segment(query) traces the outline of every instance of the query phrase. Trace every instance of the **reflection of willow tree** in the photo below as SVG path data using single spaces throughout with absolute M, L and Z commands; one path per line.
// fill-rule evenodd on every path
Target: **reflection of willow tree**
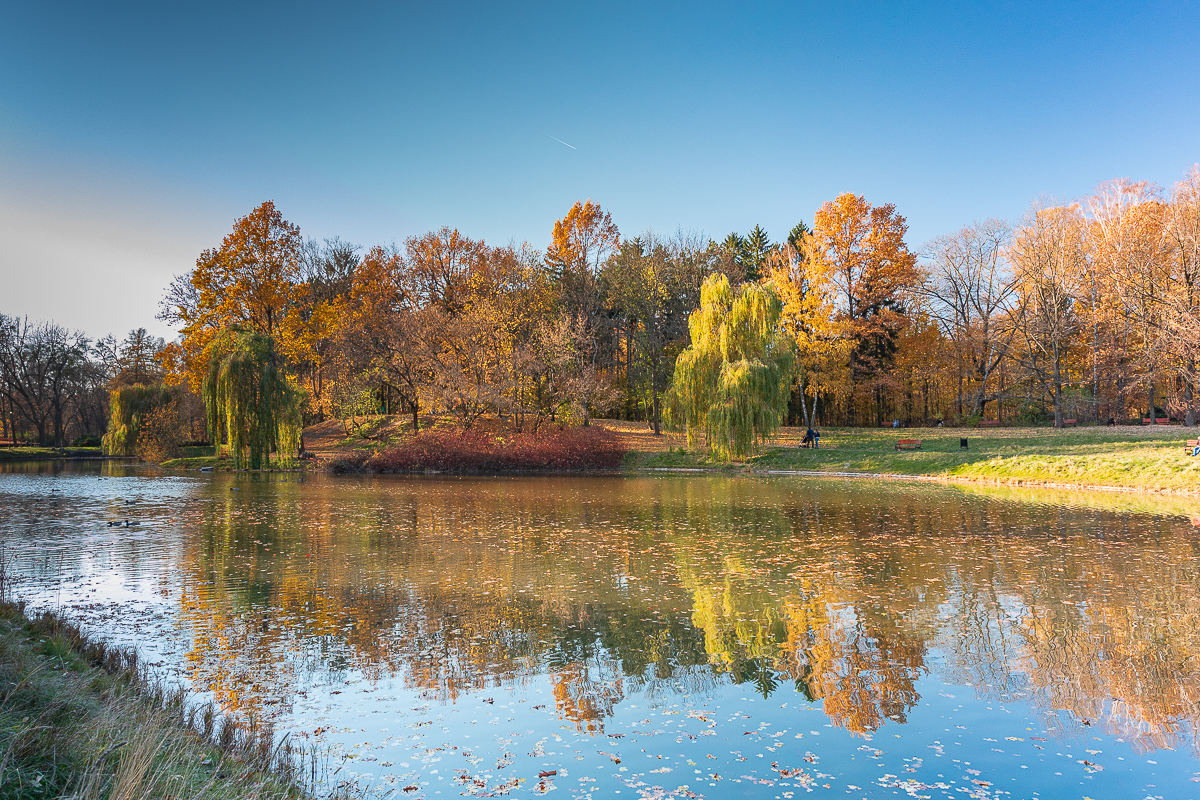
M 713 497 L 704 505 L 703 537 L 719 535 L 719 531 L 754 530 L 754 536 L 724 535 L 720 547 L 676 547 L 677 568 L 685 585 L 693 592 L 693 623 L 705 632 L 706 647 L 716 667 L 729 673 L 734 682 L 751 682 L 765 698 L 785 679 L 810 700 L 822 700 L 824 709 L 834 723 L 856 732 L 875 731 L 886 717 L 901 722 L 920 697 L 913 686 L 924 670 L 925 640 L 912 627 L 912 621 L 930 616 L 940 594 L 928 594 L 919 615 L 911 581 L 924 585 L 925 569 L 903 570 L 896 554 L 849 536 L 832 524 L 822 528 L 820 517 L 804 507 L 780 513 L 780 509 L 739 503 L 737 497 Z M 720 489 L 736 493 L 744 488 L 728 483 Z
M 870 486 L 795 490 L 795 484 L 746 480 L 546 480 L 478 482 L 467 491 L 456 481 L 257 483 L 194 506 L 197 523 L 185 555 L 191 676 L 228 705 L 254 714 L 268 694 L 287 699 L 301 670 L 320 662 L 378 678 L 399 674 L 409 686 L 445 702 L 492 686 L 511 687 L 539 672 L 550 674 L 559 714 L 582 730 L 599 731 L 615 705 L 632 692 L 688 692 L 729 678 L 767 695 L 791 687 L 817 701 L 836 724 L 861 733 L 904 718 L 918 698 L 915 686 L 935 648 L 943 676 L 999 698 L 1028 700 L 1065 725 L 1072 719 L 1101 724 L 1148 747 L 1174 746 L 1200 717 L 1200 547 L 1183 522 L 1128 529 L 1129 517 L 1102 510 L 1078 510 L 1054 520 L 1043 506 L 962 496 L 943 488 L 911 488 L 900 494 Z
M 222 434 L 226 440 L 235 468 L 258 469 L 266 463 L 273 449 L 282 463 L 290 463 L 298 454 L 302 427 L 301 394 L 286 374 L 283 358 L 271 336 L 243 330 L 227 330 L 218 335 L 209 347 L 209 366 L 201 388 L 206 407 L 208 428 L 219 455 Z

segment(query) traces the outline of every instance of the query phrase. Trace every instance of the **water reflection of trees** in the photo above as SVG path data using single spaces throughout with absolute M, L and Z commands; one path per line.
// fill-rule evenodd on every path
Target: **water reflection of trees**
M 334 483 L 259 487 L 258 493 L 220 495 L 192 520 L 184 598 L 192 675 L 230 707 L 259 714 L 262 703 L 292 697 L 301 669 L 345 668 L 376 678 L 395 674 L 430 697 L 451 702 L 466 692 L 514 684 L 548 673 L 559 713 L 582 730 L 596 731 L 629 692 L 696 691 L 723 679 L 747 684 L 765 696 L 787 685 L 823 707 L 834 723 L 860 733 L 904 720 L 918 701 L 917 682 L 929 669 L 928 653 L 938 651 L 937 671 L 992 698 L 1032 700 L 1054 725 L 1102 724 L 1146 747 L 1176 746 L 1197 717 L 1200 596 L 1195 544 L 1184 524 L 1095 510 L 1057 511 L 1052 507 L 959 497 L 947 489 L 890 491 L 863 484 L 814 490 L 793 483 L 740 480 L 572 480 Z

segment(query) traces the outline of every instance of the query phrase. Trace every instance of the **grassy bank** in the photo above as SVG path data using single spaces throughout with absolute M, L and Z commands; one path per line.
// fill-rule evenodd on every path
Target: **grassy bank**
M 104 458 L 104 455 L 99 447 L 69 447 L 61 451 L 53 447 L 27 446 L 7 447 L 0 447 L 0 462 L 11 461 L 52 460 L 61 459 Z
M 820 450 L 796 448 L 792 429 L 783 433 L 784 446 L 774 446 L 743 464 L 754 469 L 898 474 L 999 482 L 1115 487 L 1145 491 L 1200 493 L 1200 459 L 1184 455 L 1184 440 L 1200 435 L 1196 429 L 1162 427 L 1085 428 L 1060 430 L 1041 428 L 981 429 L 823 429 Z M 708 462 L 699 454 L 675 450 L 637 453 L 626 460 L 627 467 L 638 469 L 666 467 L 729 468 Z M 895 442 L 900 439 L 922 439 L 920 451 L 896 451 Z M 968 448 L 960 448 L 960 438 L 968 438 Z
M 823 428 L 820 450 L 799 449 L 802 429 L 784 428 L 761 455 L 740 463 L 711 463 L 701 447 L 688 449 L 684 434 L 668 432 L 655 436 L 645 423 L 596 419 L 593 426 L 615 435 L 616 441 L 593 466 L 609 467 L 611 452 L 625 451 L 622 467 L 628 471 L 668 468 L 733 472 L 741 469 L 911 475 L 972 481 L 1103 487 L 1200 495 L 1200 459 L 1184 456 L 1183 441 L 1200 436 L 1200 429 L 1172 426 L 1090 427 L 1059 430 L 1048 428 L 920 428 L 906 429 Z M 408 417 L 363 417 L 358 429 L 373 438 L 346 435 L 343 423 L 335 421 L 317 424 L 305 430 L 306 447 L 326 466 L 343 464 L 358 470 L 373 462 L 375 471 L 493 471 L 586 468 L 588 459 L 598 460 L 589 448 L 557 447 L 549 425 L 536 434 L 511 434 L 502 420 L 484 419 L 477 424 L 477 432 L 505 442 L 505 448 L 460 445 L 444 419 L 422 418 L 422 434 L 413 435 Z M 214 458 L 206 447 L 163 465 L 186 469 L 232 470 L 229 460 Z M 899 438 L 922 439 L 921 450 L 897 451 L 894 446 Z M 528 450 L 527 459 L 500 450 Z M 559 456 L 558 450 L 575 452 L 568 460 Z M 960 437 L 968 438 L 968 449 L 959 448 Z
M 270 728 L 243 729 L 208 708 L 188 707 L 181 692 L 167 690 L 146 676 L 133 652 L 116 650 L 90 640 L 75 627 L 51 615 L 26 616 L 23 605 L 0 599 L 0 798 L 72 797 L 78 800 L 139 800 L 151 798 L 279 798 L 302 798 L 304 792 L 286 776 L 299 776 L 299 755 L 286 746 L 277 748 Z
M 165 461 L 160 466 L 168 468 L 189 470 L 210 469 L 214 471 L 234 471 L 233 460 L 223 453 L 220 457 L 213 455 L 213 447 L 209 446 L 183 447 L 183 453 L 181 457 Z M 264 472 L 296 472 L 305 470 L 307 466 L 304 462 L 287 466 L 274 465 L 255 471 Z

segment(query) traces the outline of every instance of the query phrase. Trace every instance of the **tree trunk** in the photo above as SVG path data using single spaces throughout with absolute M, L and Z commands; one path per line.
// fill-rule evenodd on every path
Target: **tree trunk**
M 64 444 L 64 428 L 63 415 L 61 406 L 57 402 L 55 405 L 54 423 L 55 429 L 55 447 L 62 451 Z
M 1055 346 L 1053 379 L 1054 381 L 1054 402 L 1055 420 L 1054 427 L 1059 429 L 1064 428 L 1062 406 L 1062 395 L 1061 362 L 1058 346 Z
M 965 377 L 960 355 L 957 382 L 957 391 L 956 402 L 957 416 L 961 419 L 963 415 L 964 406 L 963 401 Z
M 654 382 L 652 377 L 652 404 L 653 426 L 653 432 L 656 437 L 662 435 L 661 425 L 660 404 L 660 394 L 654 386 Z
M 1151 428 L 1156 425 L 1156 412 L 1155 391 L 1153 381 L 1149 385 L 1148 397 L 1149 401 L 1149 416 Z
M 1194 406 L 1194 391 L 1193 380 L 1190 376 L 1195 372 L 1194 367 L 1188 371 L 1188 377 L 1185 378 L 1184 387 L 1184 398 L 1186 406 L 1186 410 L 1184 424 L 1189 427 L 1195 426 L 1196 422 L 1196 418 Z
M 850 427 L 855 427 L 857 417 L 856 408 L 857 404 L 856 377 L 855 373 L 856 369 L 856 362 L 855 353 L 852 348 L 850 352 L 849 367 L 850 384 L 849 391 L 849 401 L 847 405 L 846 424 Z
M 801 419 L 806 428 L 812 428 L 811 424 L 806 401 L 804 377 L 801 369 L 797 375 L 797 388 Z

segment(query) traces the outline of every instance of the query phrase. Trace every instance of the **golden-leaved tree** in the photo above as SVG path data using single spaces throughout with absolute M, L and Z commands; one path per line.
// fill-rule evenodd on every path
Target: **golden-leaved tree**
M 1174 263 L 1169 291 L 1165 298 L 1164 322 L 1175 345 L 1175 367 L 1184 386 L 1180 403 L 1183 407 L 1184 423 L 1189 426 L 1196 425 L 1196 388 L 1200 378 L 1200 165 L 1194 165 L 1184 179 L 1176 184 L 1172 193 L 1168 232 L 1173 241 Z
M 208 348 L 221 331 L 237 328 L 275 337 L 285 332 L 285 317 L 295 302 L 302 244 L 299 228 L 285 220 L 272 201 L 266 201 L 248 215 L 235 221 L 233 229 L 223 240 L 221 247 L 203 250 L 191 272 L 174 279 L 162 304 L 159 319 L 182 326 L 180 340 L 164 348 L 162 358 L 171 382 L 187 382 L 192 391 L 200 392 L 209 365 Z M 286 353 L 291 347 L 285 336 L 278 345 Z
M 1086 230 L 1089 247 L 1088 256 L 1106 289 L 1106 298 L 1091 312 L 1089 285 L 1081 286 L 1080 316 L 1092 325 L 1121 331 L 1120 346 L 1112 348 L 1117 364 L 1112 365 L 1126 380 L 1122 394 L 1138 389 L 1148 401 L 1148 416 L 1153 416 L 1161 394 L 1156 398 L 1156 382 L 1165 382 L 1171 347 L 1169 332 L 1163 320 L 1165 295 L 1170 289 L 1172 238 L 1167 234 L 1170 216 L 1157 188 L 1146 182 L 1118 180 L 1102 184 L 1088 202 L 1090 213 Z
M 604 310 L 604 297 L 599 278 L 602 265 L 621 245 L 620 233 L 610 214 L 589 198 L 586 202 L 576 202 L 564 217 L 553 224 L 551 245 L 547 248 L 545 260 L 557 285 L 560 308 L 568 317 L 582 319 L 581 326 L 586 335 L 593 340 L 601 339 L 601 323 Z M 600 347 L 590 347 L 588 363 L 580 365 L 582 369 L 591 373 L 598 372 Z M 590 404 L 584 403 L 584 425 L 588 424 L 590 417 Z
M 1014 319 L 1022 345 L 1014 354 L 1020 366 L 1036 380 L 1052 398 L 1056 428 L 1064 426 L 1064 387 L 1071 383 L 1069 355 L 1083 329 L 1078 302 L 1082 283 L 1087 273 L 1088 243 L 1085 233 L 1085 224 L 1078 206 L 1034 208 L 1015 236 L 1011 252 L 1019 300 Z
M 905 242 L 907 223 L 892 204 L 874 206 L 861 195 L 845 193 L 826 203 L 815 213 L 812 237 L 812 257 L 819 262 L 835 288 L 835 317 L 845 325 L 854 345 L 849 354 L 850 397 L 846 398 L 849 420 L 856 419 L 856 407 L 869 399 L 877 417 L 881 414 L 882 393 L 895 385 L 889 370 L 896 351 L 896 340 L 908 323 L 906 303 L 919 280 L 915 254 L 909 251 Z
M 797 355 L 796 368 L 797 388 L 802 420 L 807 427 L 815 427 L 817 404 L 822 397 L 846 392 L 849 384 L 848 362 L 854 341 L 848 336 L 849 326 L 835 314 L 835 289 L 830 273 L 830 264 L 815 252 L 815 241 L 810 233 L 802 231 L 795 238 L 771 253 L 767 260 L 767 274 L 782 302 L 780 326 L 795 342 Z

